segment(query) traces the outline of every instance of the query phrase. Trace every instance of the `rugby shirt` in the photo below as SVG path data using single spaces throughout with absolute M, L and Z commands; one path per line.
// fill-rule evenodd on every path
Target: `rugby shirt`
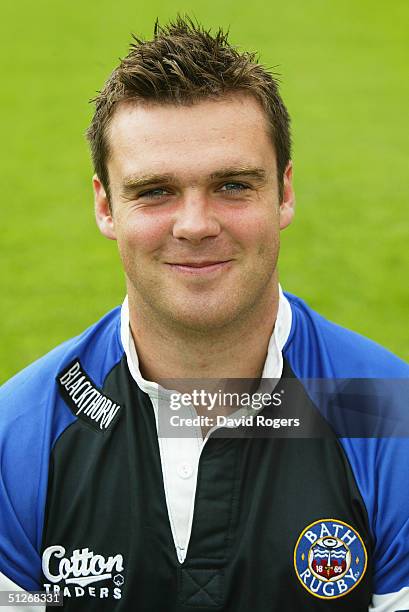
M 407 404 L 404 386 L 391 386 L 392 394 L 373 393 L 371 380 L 407 381 L 409 366 L 375 343 L 325 320 L 297 297 L 286 294 L 291 310 L 291 328 L 282 350 L 281 386 L 291 399 L 287 404 L 316 425 L 317 437 L 250 436 L 244 427 L 236 430 L 244 435 L 223 438 L 223 427 L 209 436 L 202 448 L 194 474 L 196 483 L 191 532 L 185 540 L 183 555 L 177 554 L 171 523 L 172 506 L 165 492 L 162 460 L 152 400 L 133 378 L 121 338 L 121 308 L 115 309 L 81 335 L 61 345 L 11 379 L 0 390 L 0 566 L 4 588 L 12 584 L 26 590 L 60 590 L 64 596 L 64 610 L 165 610 L 169 612 L 315 610 L 374 610 L 384 612 L 409 609 L 409 487 L 409 437 L 388 433 L 346 436 L 339 423 L 340 410 L 334 412 L 334 394 L 317 391 L 316 380 L 358 380 L 360 386 L 348 383 L 346 412 L 356 411 L 391 422 Z M 370 397 L 370 411 L 361 409 Z M 276 409 L 262 411 L 274 418 Z

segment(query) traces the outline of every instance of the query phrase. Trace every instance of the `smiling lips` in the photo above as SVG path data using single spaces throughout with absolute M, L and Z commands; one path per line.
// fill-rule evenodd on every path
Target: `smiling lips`
M 167 264 L 176 271 L 196 275 L 201 275 L 213 272 L 219 270 L 224 269 L 229 266 L 232 260 L 226 260 L 222 261 L 212 261 L 190 262 L 171 262 Z

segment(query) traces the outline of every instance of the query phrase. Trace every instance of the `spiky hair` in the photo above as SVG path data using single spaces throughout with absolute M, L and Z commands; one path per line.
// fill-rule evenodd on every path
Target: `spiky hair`
M 283 173 L 291 155 L 290 117 L 279 93 L 278 78 L 259 63 L 256 54 L 251 52 L 241 52 L 228 42 L 228 32 L 220 28 L 213 34 L 188 17 L 178 17 L 163 27 L 156 21 L 152 40 L 146 41 L 134 35 L 128 54 L 110 76 L 102 89 L 92 101 L 95 105 L 95 113 L 86 134 L 90 147 L 95 170 L 109 198 L 109 179 L 107 165 L 109 150 L 108 127 L 118 104 L 125 101 L 146 102 L 165 104 L 190 105 L 204 99 L 216 99 L 230 94 L 247 92 L 258 100 L 266 113 L 277 158 L 277 167 L 280 197 L 282 193 Z

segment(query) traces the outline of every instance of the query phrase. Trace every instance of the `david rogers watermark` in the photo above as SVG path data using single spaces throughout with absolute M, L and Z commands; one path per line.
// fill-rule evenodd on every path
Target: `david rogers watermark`
M 195 417 L 183 417 L 177 414 L 170 417 L 170 423 L 171 427 L 181 428 L 200 427 L 210 428 L 217 427 L 264 427 L 276 429 L 296 427 L 300 426 L 300 418 L 273 418 L 262 415 L 252 415 L 232 416 L 218 415 L 214 417 L 205 415 L 199 415 Z

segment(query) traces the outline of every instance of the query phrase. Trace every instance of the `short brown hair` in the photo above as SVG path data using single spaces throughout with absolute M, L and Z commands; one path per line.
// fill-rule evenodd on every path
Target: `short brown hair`
M 260 102 L 266 113 L 270 125 L 273 144 L 276 152 L 280 201 L 282 196 L 283 174 L 291 155 L 290 117 L 279 93 L 277 79 L 259 63 L 255 53 L 239 51 L 228 42 L 228 34 L 220 28 L 214 35 L 189 18 L 178 17 L 164 27 L 155 22 L 153 41 L 145 41 L 133 35 L 134 42 L 130 45 L 129 53 L 112 73 L 99 93 L 92 101 L 96 108 L 91 124 L 86 133 L 90 146 L 95 171 L 102 183 L 110 200 L 107 162 L 109 155 L 109 145 L 107 137 L 107 129 L 118 104 L 123 101 L 150 102 L 168 104 L 192 104 L 204 99 L 217 98 L 236 92 L 248 92 Z

